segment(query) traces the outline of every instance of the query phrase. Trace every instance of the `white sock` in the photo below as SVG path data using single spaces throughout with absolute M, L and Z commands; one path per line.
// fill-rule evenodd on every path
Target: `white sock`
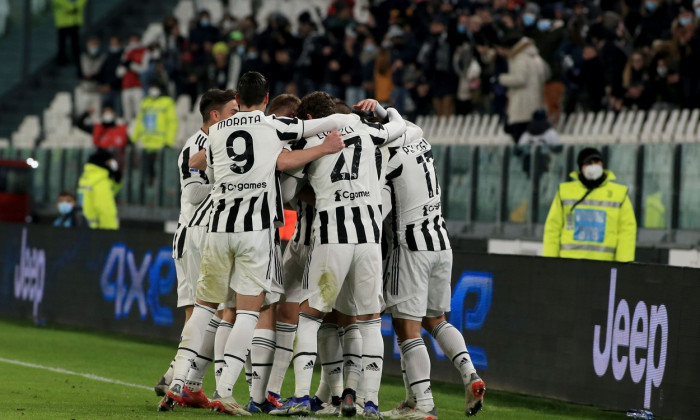
M 221 320 L 215 315 L 210 321 L 205 331 L 201 347 L 196 359 L 193 362 L 191 366 L 187 377 L 186 384 L 187 388 L 194 392 L 201 391 L 203 379 L 209 367 L 213 360 L 214 354 L 214 343 L 217 330 Z
M 175 362 L 175 358 L 173 358 L 169 366 L 168 370 L 164 373 L 163 377 L 165 381 L 166 384 L 170 384 L 172 382 L 174 369 Z
M 470 382 L 471 374 L 476 372 L 467 349 L 463 336 L 457 329 L 446 321 L 443 321 L 434 328 L 431 334 L 438 342 L 441 348 L 459 372 L 466 387 Z
M 321 381 L 328 387 L 328 391 L 319 393 L 318 390 L 316 394 L 324 403 L 330 401 L 330 396 L 335 396 L 340 397 L 343 390 L 343 353 L 338 328 L 336 324 L 322 324 L 318 333 L 318 351 L 322 366 L 322 372 Z M 326 391 L 321 389 L 321 385 L 319 384 L 319 391 Z
M 249 395 L 252 396 L 253 394 L 252 385 L 253 387 L 252 379 L 252 375 L 253 371 L 252 366 L 252 360 L 251 353 L 250 349 L 248 349 L 245 360 L 245 364 L 244 366 L 246 382 L 248 387 Z
M 364 395 L 365 402 L 372 402 L 379 407 L 378 394 L 383 368 L 384 343 L 381 333 L 381 318 L 377 318 L 369 321 L 358 321 L 359 330 L 362 336 L 362 352 Z
M 218 386 L 219 379 L 225 365 L 224 351 L 227 340 L 234 325 L 225 321 L 221 321 L 215 335 L 214 350 L 215 376 L 216 383 Z
M 207 325 L 215 313 L 215 309 L 201 305 L 195 304 L 190 318 L 185 325 L 182 331 L 182 336 L 175 359 L 173 375 L 173 379 L 170 385 L 170 389 L 176 391 L 175 387 L 178 386 L 180 391 L 182 390 L 191 364 L 200 350 Z
M 301 312 L 297 330 L 297 336 L 295 352 L 293 359 L 295 378 L 295 397 L 303 397 L 309 395 L 313 371 L 317 355 L 317 336 L 322 320 L 312 316 Z
M 358 386 L 361 379 L 362 359 L 362 337 L 357 323 L 344 327 L 343 344 L 343 352 L 345 383 L 345 387 L 357 391 Z
M 280 395 L 282 384 L 286 373 L 292 360 L 294 343 L 296 334 L 297 326 L 292 324 L 276 322 L 276 345 L 272 367 L 267 387 L 267 390 L 276 394 Z
M 402 375 L 406 393 L 405 401 L 414 408 L 415 405 L 415 396 L 414 396 L 410 386 L 410 383 L 406 374 L 406 367 L 405 358 L 401 357 L 400 361 L 401 365 Z M 402 342 L 398 342 L 399 347 L 401 347 Z
M 434 404 L 430 380 L 430 358 L 424 342 L 422 338 L 416 338 L 403 341 L 401 345 L 402 361 L 405 359 L 406 373 L 411 389 L 416 401 L 416 407 L 426 413 L 434 408 Z
M 259 318 L 259 311 L 253 311 L 237 310 L 235 322 L 226 344 L 224 358 L 226 363 L 217 385 L 217 391 L 220 397 L 232 396 L 233 387 L 243 368 L 246 362 L 246 355 L 251 344 L 254 330 Z
M 252 395 L 253 401 L 260 404 L 264 402 L 266 398 L 267 385 L 275 354 L 275 331 L 264 329 L 256 329 L 252 340 L 251 355 L 252 367 L 253 371 L 252 378 Z

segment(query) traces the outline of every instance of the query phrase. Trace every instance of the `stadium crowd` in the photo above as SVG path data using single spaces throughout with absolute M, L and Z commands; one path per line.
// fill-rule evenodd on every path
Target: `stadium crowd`
M 130 36 L 125 46 L 119 37 L 111 37 L 104 52 L 96 38 L 89 38 L 81 62 L 87 87 L 96 91 L 130 122 L 139 110 L 134 102 L 145 95 L 152 79 L 164 85 L 170 95 L 189 94 L 193 99 L 208 88 L 234 88 L 240 75 L 252 69 L 270 75 L 273 96 L 285 92 L 302 96 L 319 88 L 352 104 L 363 97 L 373 97 L 392 105 L 409 118 L 432 113 L 440 115 L 465 114 L 471 112 L 496 113 L 505 117 L 509 94 L 499 75 L 508 72 L 509 60 L 519 50 L 511 49 L 523 36 L 531 39 L 545 63 L 544 101 L 551 120 L 556 120 L 562 111 L 636 108 L 697 107 L 700 96 L 700 39 L 698 32 L 699 0 L 637 0 L 617 1 L 593 0 L 525 2 L 517 0 L 470 1 L 466 0 L 387 1 L 333 0 L 326 11 L 310 10 L 299 15 L 294 24 L 280 12 L 267 16 L 266 25 L 261 25 L 252 17 L 214 16 L 202 9 L 190 25 L 189 37 L 184 37 L 174 16 L 163 20 L 164 36 L 144 46 L 138 36 Z

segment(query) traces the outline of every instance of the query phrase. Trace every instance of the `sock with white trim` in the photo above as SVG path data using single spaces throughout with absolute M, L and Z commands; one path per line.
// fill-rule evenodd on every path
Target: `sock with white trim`
M 358 321 L 358 325 L 362 338 L 362 354 L 364 402 L 372 402 L 379 407 L 378 392 L 380 387 L 383 368 L 384 343 L 381 333 L 381 317 L 367 321 Z
M 173 372 L 173 379 L 170 385 L 170 389 L 177 392 L 181 392 L 183 388 L 190 367 L 192 362 L 196 357 L 201 348 L 204 334 L 208 324 L 214 315 L 215 309 L 201 305 L 195 304 L 190 318 L 185 325 L 183 329 L 180 344 L 175 358 L 175 362 Z
M 220 378 L 216 389 L 220 397 L 232 396 L 233 387 L 243 368 L 246 362 L 246 355 L 251 344 L 254 332 L 259 316 L 259 311 L 253 311 L 237 310 L 234 325 L 226 343 L 224 358 L 226 363 Z
M 322 324 L 319 330 L 318 337 L 318 351 L 322 366 L 322 380 L 328 387 L 328 397 L 323 392 L 320 396 L 318 390 L 316 394 L 325 402 L 330 401 L 330 396 L 335 396 L 340 397 L 343 390 L 343 353 L 337 324 Z M 325 395 L 325 399 L 320 397 Z
M 193 362 L 191 366 L 187 377 L 186 384 L 187 387 L 190 391 L 197 392 L 202 389 L 202 385 L 203 379 L 214 357 L 214 343 L 217 329 L 221 321 L 220 318 L 215 315 L 210 321 L 205 331 L 201 347 L 196 359 Z
M 343 344 L 343 353 L 345 381 L 345 387 L 357 391 L 358 386 L 361 379 L 362 359 L 362 350 L 363 344 L 360 330 L 357 324 L 352 324 L 344 327 Z
M 267 391 L 280 395 L 282 384 L 286 373 L 290 365 L 293 355 L 294 342 L 296 335 L 297 327 L 296 325 L 280 322 L 276 322 L 276 346 L 273 360 L 273 364 L 270 375 L 267 387 Z
M 261 404 L 265 401 L 266 397 L 267 385 L 269 379 L 275 353 L 275 331 L 266 329 L 256 329 L 253 336 L 251 349 L 252 373 L 252 389 L 251 396 L 254 402 Z
M 226 341 L 227 341 L 233 327 L 233 324 L 222 320 L 219 325 L 216 332 L 214 346 L 215 379 L 217 385 L 218 385 L 219 379 L 225 365 L 226 365 L 224 357 Z
M 415 338 L 402 341 L 401 347 L 402 360 L 405 360 L 406 374 L 410 388 L 415 397 L 416 403 L 416 408 L 428 413 L 434 408 L 434 404 L 430 380 L 430 358 L 424 342 L 422 338 Z
M 443 321 L 434 328 L 431 334 L 438 342 L 441 348 L 452 362 L 455 367 L 459 372 L 465 386 L 469 384 L 471 379 L 471 374 L 476 372 L 469 354 L 462 334 L 453 326 L 446 321 Z
M 317 356 L 317 336 L 322 320 L 305 313 L 300 313 L 297 331 L 297 336 L 295 352 L 293 358 L 295 377 L 295 391 L 294 396 L 299 398 L 309 395 L 313 371 Z

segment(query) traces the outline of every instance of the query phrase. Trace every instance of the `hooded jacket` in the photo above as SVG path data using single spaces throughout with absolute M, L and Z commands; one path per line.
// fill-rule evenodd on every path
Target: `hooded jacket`
M 549 69 L 546 63 L 540 56 L 536 47 L 531 39 L 523 37 L 512 48 L 508 58 L 509 72 L 499 76 L 499 83 L 508 88 L 508 98 L 507 115 L 509 124 L 521 123 L 530 121 L 534 110 L 544 108 L 544 102 L 543 93 L 544 85 L 549 76 Z
M 119 224 L 115 196 L 119 191 L 121 184 L 114 181 L 108 169 L 93 163 L 85 163 L 84 170 L 78 182 L 78 202 L 82 207 L 84 216 L 87 220 L 89 227 L 93 229 L 119 229 Z

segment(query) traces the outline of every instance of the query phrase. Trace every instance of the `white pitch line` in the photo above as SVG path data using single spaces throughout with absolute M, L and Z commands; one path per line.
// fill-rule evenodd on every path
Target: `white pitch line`
M 0 357 L 0 362 L 27 367 L 40 369 L 49 371 L 59 373 L 83 377 L 85 378 L 103 382 L 111 383 L 146 390 L 152 390 L 152 387 L 145 386 L 99 376 L 98 375 L 76 372 L 60 368 L 46 366 L 15 360 L 7 359 Z

